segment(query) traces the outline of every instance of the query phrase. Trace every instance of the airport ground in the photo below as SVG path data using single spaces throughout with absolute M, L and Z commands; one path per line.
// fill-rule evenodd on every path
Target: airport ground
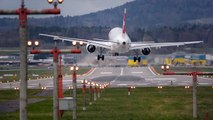
M 191 77 L 177 76 L 164 76 L 155 74 L 149 67 L 97 67 L 87 74 L 88 75 L 78 77 L 78 86 L 79 88 L 77 93 L 78 101 L 78 119 L 82 120 L 91 119 L 98 120 L 103 119 L 110 120 L 108 119 L 125 120 L 139 120 L 143 119 L 148 120 L 195 120 L 192 117 L 192 88 L 185 89 L 185 85 L 191 86 Z M 52 78 L 43 78 L 44 80 L 39 79 L 37 80 L 29 80 L 29 102 L 31 103 L 28 107 L 29 119 L 46 119 L 52 119 Z M 198 78 L 199 83 L 198 90 L 198 116 L 197 120 L 205 119 L 206 113 L 209 115 L 209 119 L 213 119 L 213 94 L 212 90 L 213 80 L 212 78 L 203 78 L 202 76 Z M 1 86 L 4 90 L 0 90 L 0 107 L 1 105 L 0 119 L 9 120 L 19 119 L 18 104 L 18 98 L 19 94 L 17 90 L 10 89 L 9 83 L 2 83 Z M 87 92 L 87 111 L 82 111 L 82 93 L 80 87 L 82 86 L 79 81 L 79 79 L 87 78 L 100 83 L 110 82 L 110 88 L 105 89 L 102 93 L 100 99 L 93 103 L 93 105 L 88 105 L 89 99 L 88 89 Z M 70 75 L 64 77 L 65 96 L 71 96 L 71 91 L 66 88 L 71 85 Z M 127 96 L 127 89 L 128 85 L 133 85 L 138 86 L 132 92 L 131 96 Z M 62 119 L 66 120 L 71 118 L 72 111 L 66 111 Z M 179 68 L 170 68 L 173 70 L 182 70 L 187 71 L 192 70 L 189 68 L 177 67 Z M 202 72 L 203 70 L 212 72 L 212 68 L 199 68 L 195 69 Z M 47 86 L 46 90 L 39 89 L 39 82 Z M 9 109 L 4 105 L 11 107 L 13 111 L 7 112 L 3 111 Z M 162 85 L 164 89 L 158 89 L 157 85 Z M 160 72 L 159 66 L 155 66 L 156 70 Z M 81 71 L 81 74 L 83 74 L 89 68 L 85 68 L 85 71 Z M 18 85 L 20 82 L 16 82 L 11 85 Z M 53 70 L 46 68 L 48 72 Z M 171 80 L 173 81 L 173 85 L 171 85 Z M 16 110 L 12 107 L 16 106 Z
M 192 84 L 192 79 L 190 76 L 172 75 L 174 76 L 168 75 L 169 76 L 161 75 L 154 70 L 150 67 L 93 67 L 87 74 L 83 74 L 85 71 L 89 69 L 88 67 L 86 68 L 82 68 L 81 71 L 79 70 L 78 72 L 82 72 L 82 75 L 78 75 L 77 80 L 77 86 L 81 88 L 81 80 L 85 79 L 87 80 L 91 80 L 94 82 L 102 84 L 109 83 L 110 83 L 110 87 L 127 87 L 131 85 L 133 85 L 137 87 L 145 87 L 166 86 L 187 86 Z M 28 82 L 28 88 L 31 89 L 38 89 L 42 87 L 46 87 L 48 89 L 53 89 L 53 79 L 52 77 L 44 76 L 40 77 L 38 74 L 39 77 L 35 77 L 34 79 L 30 79 Z M 64 72 L 69 72 L 64 74 L 63 81 L 63 89 L 67 89 L 72 86 L 71 73 L 71 72 L 68 68 L 64 70 L 66 71 Z M 212 76 L 208 76 L 206 79 L 207 76 L 200 76 L 198 80 L 199 86 L 211 86 L 213 85 Z M 4 82 L 0 84 L 0 89 L 12 89 L 16 87 L 19 87 L 20 82 L 18 81 L 6 82 L 4 80 Z M 46 69 L 47 71 L 43 71 L 39 72 L 43 75 L 44 74 L 48 71 L 51 74 L 53 70 L 49 69 Z M 196 70 L 204 70 L 204 68 L 200 68 Z M 187 67 L 185 68 L 181 68 L 187 70 L 187 69 L 191 69 Z M 159 69 L 159 66 L 155 67 Z M 208 69 L 206 70 L 211 71 L 211 70 Z
M 93 68 L 91 67 L 80 67 L 80 70 L 76 73 L 80 74 L 77 79 L 78 85 L 78 91 L 77 95 L 78 107 L 77 115 L 79 120 L 105 120 L 111 119 L 115 120 L 142 120 L 140 119 L 149 120 L 195 120 L 192 117 L 192 86 L 191 88 L 192 81 L 190 76 L 166 76 L 160 75 L 162 71 L 159 66 L 153 66 L 157 72 L 157 74 L 150 69 L 152 67 L 138 67 L 114 66 L 114 64 L 119 64 L 114 59 L 110 58 L 103 62 L 99 62 L 103 65 L 98 65 Z M 53 68 L 44 66 L 44 67 L 39 66 L 35 67 L 29 66 L 29 73 L 28 71 L 29 79 L 28 86 L 29 90 L 28 101 L 30 103 L 28 107 L 28 116 L 30 120 L 44 120 L 54 119 L 52 110 L 53 104 L 52 94 L 53 82 Z M 1 66 L 0 76 L 2 76 L 0 80 L 4 83 L 0 83 L 0 119 L 9 120 L 19 119 L 19 91 L 14 89 L 14 88 L 19 86 L 19 67 L 13 67 L 9 66 L 3 67 Z M 213 119 L 213 94 L 212 89 L 213 81 L 212 76 L 199 76 L 198 81 L 199 81 L 198 94 L 198 117 L 196 120 L 204 120 L 207 112 L 209 116 L 209 119 Z M 94 102 L 93 105 L 89 105 L 89 95 L 87 90 L 87 111 L 82 111 L 82 94 L 81 89 L 82 85 L 79 81 L 83 79 L 87 79 L 99 83 L 110 83 L 110 88 L 105 89 L 101 94 L 101 98 Z M 66 96 L 71 96 L 71 90 L 68 89 L 72 84 L 71 72 L 68 67 L 63 67 L 63 71 L 62 71 L 64 78 L 63 84 L 65 93 L 63 94 Z M 171 67 L 169 71 L 198 71 L 213 72 L 213 67 L 188 67 L 180 66 L 178 67 Z M 66 111 L 61 119 L 64 120 L 72 119 L 72 111 Z M 136 87 L 130 96 L 127 95 L 127 87 L 134 84 Z M 90 57 L 83 60 L 88 61 L 93 61 Z M 163 89 L 158 89 L 157 86 L 163 86 Z M 185 89 L 185 86 L 190 86 L 190 89 Z M 41 88 L 45 87 L 48 89 L 42 90 Z M 92 70 L 88 73 L 86 72 L 92 68 Z

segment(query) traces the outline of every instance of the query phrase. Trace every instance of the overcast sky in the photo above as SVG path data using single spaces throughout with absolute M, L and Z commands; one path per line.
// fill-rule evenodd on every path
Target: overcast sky
M 133 0 L 64 0 L 63 4 L 59 5 L 59 8 L 61 8 L 61 13 L 63 16 L 67 16 L 68 15 L 73 16 L 85 14 L 109 8 L 111 8 L 127 3 L 125 2 L 135 1 Z M 52 6 L 48 4 L 47 0 L 25 0 L 25 4 L 28 9 L 38 9 L 51 8 Z M 0 0 L 0 9 L 8 10 L 9 9 L 16 9 L 20 6 L 21 0 Z

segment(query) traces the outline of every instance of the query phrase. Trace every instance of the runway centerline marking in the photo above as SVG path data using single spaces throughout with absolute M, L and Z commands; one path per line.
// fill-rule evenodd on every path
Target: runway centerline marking
M 124 68 L 122 66 L 120 76 L 123 76 L 123 72 Z

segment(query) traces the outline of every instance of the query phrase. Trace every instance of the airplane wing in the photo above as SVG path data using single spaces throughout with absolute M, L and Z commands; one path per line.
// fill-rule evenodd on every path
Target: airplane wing
M 50 37 L 54 39 L 55 40 L 66 41 L 71 42 L 75 42 L 73 41 L 78 42 L 83 42 L 85 44 L 93 45 L 99 47 L 105 48 L 107 49 L 111 49 L 111 42 L 106 40 L 102 41 L 101 40 L 103 39 L 97 40 L 82 39 L 80 38 L 72 38 L 68 37 L 60 36 L 45 34 L 38 34 L 41 36 Z
M 202 41 L 193 41 L 189 42 L 176 42 L 162 43 L 141 43 L 135 42 L 137 43 L 133 42 L 131 44 L 130 50 L 140 49 L 147 48 L 158 48 L 172 46 L 178 46 L 176 47 L 185 45 L 190 44 L 196 44 L 204 42 Z

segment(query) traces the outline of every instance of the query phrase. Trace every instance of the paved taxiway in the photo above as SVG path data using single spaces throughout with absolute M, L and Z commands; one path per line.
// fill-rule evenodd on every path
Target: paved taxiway
M 97 67 L 92 70 L 86 75 L 78 76 L 77 80 L 78 86 L 78 87 L 82 87 L 81 86 L 80 80 L 84 79 L 91 80 L 98 83 L 110 83 L 110 87 L 124 87 L 128 86 L 133 85 L 137 87 L 145 87 L 160 86 L 158 85 L 165 86 L 181 86 L 192 85 L 192 77 L 190 76 L 170 75 L 165 76 L 163 75 L 157 75 L 149 68 L 151 67 Z M 48 89 L 52 89 L 53 87 L 53 78 L 45 78 L 47 79 L 37 80 L 29 80 L 28 83 L 28 88 L 40 88 L 38 87 L 44 86 Z M 203 86 L 212 86 L 213 84 L 213 80 L 212 78 L 208 78 L 198 77 L 198 85 Z M 16 87 L 19 87 L 19 82 L 12 82 L 10 83 L 0 83 L 0 89 L 8 89 Z M 63 87 L 64 89 L 68 89 L 72 85 L 72 81 L 71 76 L 65 76 L 63 80 Z

